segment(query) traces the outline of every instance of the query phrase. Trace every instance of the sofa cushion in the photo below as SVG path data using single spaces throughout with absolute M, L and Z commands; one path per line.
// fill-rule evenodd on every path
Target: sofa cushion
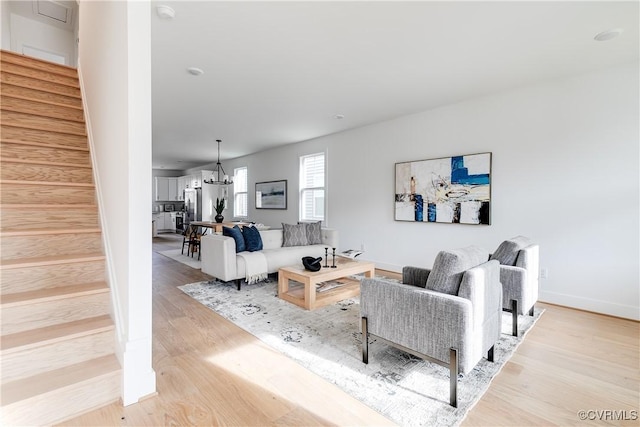
M 283 231 L 283 247 L 302 246 L 308 245 L 308 242 L 306 232 L 306 228 L 305 224 L 288 224 L 282 223 Z
M 477 246 L 469 246 L 464 248 L 444 251 L 439 252 L 434 262 L 431 272 L 428 276 L 426 283 L 426 288 L 434 291 L 453 295 L 457 295 L 464 272 L 469 269 L 486 262 L 489 257 L 488 251 Z
M 303 224 L 305 225 L 307 240 L 309 245 L 322 244 L 321 227 L 321 221 L 310 223 L 303 223 L 299 222 L 298 224 Z
M 241 231 L 239 227 L 236 225 L 232 228 L 223 226 L 223 235 L 225 236 L 232 237 L 235 241 L 236 252 L 241 252 L 246 250 L 245 240 Z
M 522 236 L 517 236 L 502 242 L 496 250 L 491 256 L 490 260 L 498 260 L 503 265 L 514 266 L 516 262 L 519 251 L 532 244 L 529 238 Z
M 246 250 L 251 252 L 258 251 L 263 249 L 263 244 L 259 230 L 251 226 L 247 226 L 242 228 L 242 233 L 245 242 Z

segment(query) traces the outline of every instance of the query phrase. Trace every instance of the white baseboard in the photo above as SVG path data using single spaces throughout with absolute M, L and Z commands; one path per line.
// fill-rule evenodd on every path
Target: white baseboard
M 639 321 L 640 319 L 640 307 L 636 306 L 617 304 L 615 303 L 559 293 L 546 291 L 540 291 L 539 298 L 540 301 L 593 312 Z

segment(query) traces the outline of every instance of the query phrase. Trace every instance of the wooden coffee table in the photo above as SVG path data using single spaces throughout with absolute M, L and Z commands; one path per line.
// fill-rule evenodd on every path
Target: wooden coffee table
M 363 273 L 367 277 L 374 277 L 375 264 L 368 262 L 363 262 L 341 257 L 336 257 L 336 268 L 322 268 L 317 272 L 307 271 L 302 265 L 281 268 L 278 272 L 278 297 L 308 310 L 312 310 L 324 306 L 355 296 L 359 295 L 360 289 L 360 281 L 347 277 L 356 274 Z M 321 292 L 316 292 L 316 284 L 329 281 L 340 282 L 340 286 Z M 304 286 L 299 285 L 290 287 L 290 279 Z

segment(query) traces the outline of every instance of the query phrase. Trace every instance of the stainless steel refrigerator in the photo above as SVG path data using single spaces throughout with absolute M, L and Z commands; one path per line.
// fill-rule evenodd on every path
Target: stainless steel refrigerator
M 184 200 L 186 216 L 184 222 L 185 226 L 194 221 L 202 221 L 202 188 L 196 188 L 194 189 L 184 189 Z

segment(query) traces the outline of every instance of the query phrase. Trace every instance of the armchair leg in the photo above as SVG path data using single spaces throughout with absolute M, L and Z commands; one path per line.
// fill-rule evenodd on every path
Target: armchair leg
M 512 335 L 516 337 L 518 336 L 518 305 L 517 300 L 511 300 L 512 322 Z
M 241 279 L 236 279 L 237 290 L 240 291 L 241 289 Z
M 529 311 L 529 315 L 532 316 L 534 316 L 534 309 L 535 305 L 533 305 Z
M 363 363 L 368 364 L 368 331 L 367 320 L 366 316 L 361 318 L 362 326 L 362 359 Z
M 492 346 L 488 351 L 487 360 L 491 362 L 494 362 L 494 347 L 496 346 Z
M 457 383 L 459 370 L 458 365 L 458 357 L 457 352 L 459 351 L 455 348 L 450 348 L 450 405 L 457 409 Z

